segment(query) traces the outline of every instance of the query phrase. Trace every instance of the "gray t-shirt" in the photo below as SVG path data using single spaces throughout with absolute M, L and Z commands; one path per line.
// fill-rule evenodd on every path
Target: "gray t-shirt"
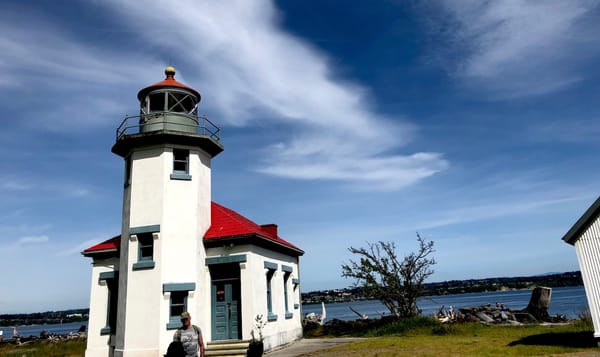
M 184 349 L 186 353 L 186 357 L 198 357 L 199 346 L 198 343 L 199 336 L 202 336 L 201 330 L 197 326 L 191 325 L 188 329 L 184 330 L 183 328 L 178 329 L 174 337 L 174 341 L 181 341 L 183 345 Z

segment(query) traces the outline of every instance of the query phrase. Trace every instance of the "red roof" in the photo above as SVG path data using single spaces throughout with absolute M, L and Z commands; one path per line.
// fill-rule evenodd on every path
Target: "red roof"
M 86 249 L 81 253 L 85 255 L 88 253 L 96 253 L 115 252 L 119 249 L 120 241 L 120 235 L 100 243 Z
M 279 237 L 274 231 L 277 230 L 270 228 L 273 226 L 264 227 L 257 224 L 236 212 L 214 202 L 211 202 L 211 216 L 212 222 L 211 226 L 205 234 L 204 240 L 216 240 L 231 237 L 253 235 L 265 238 L 271 241 L 303 253 L 301 249 Z
M 158 82 L 140 90 L 137 96 L 140 101 L 150 92 L 156 89 L 163 88 L 167 88 L 171 87 L 184 89 L 193 93 L 197 98 L 199 102 L 201 98 L 200 93 L 194 89 L 181 83 L 174 79 L 175 71 L 174 67 L 166 67 L 165 72 L 166 78 L 162 81 Z
M 204 241 L 216 242 L 223 239 L 235 239 L 258 238 L 268 243 L 272 243 L 292 250 L 301 255 L 304 253 L 301 249 L 283 239 L 276 234 L 276 225 L 270 225 L 261 226 L 232 210 L 214 202 L 211 202 L 211 217 L 212 221 L 210 227 L 204 236 Z M 120 242 L 120 236 L 116 236 L 108 240 L 88 248 L 81 253 L 84 255 L 108 252 L 117 252 Z

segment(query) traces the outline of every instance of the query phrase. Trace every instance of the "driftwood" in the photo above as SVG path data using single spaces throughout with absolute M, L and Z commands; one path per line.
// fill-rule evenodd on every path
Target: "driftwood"
M 519 310 L 512 310 L 505 307 L 505 305 L 497 302 L 494 306 L 490 304 L 474 307 L 464 308 L 460 308 L 458 314 L 452 315 L 445 311 L 443 306 L 437 314 L 438 319 L 444 323 L 467 321 L 473 321 L 488 324 L 503 323 L 514 324 L 544 322 L 563 322 L 567 319 L 563 316 L 550 316 L 548 311 L 551 295 L 551 288 L 543 287 L 536 287 L 532 292 L 529 304 L 526 308 Z
M 360 319 L 364 320 L 368 319 L 368 315 L 360 313 L 354 309 L 350 306 L 349 305 L 349 309 L 360 317 Z
M 315 323 L 321 325 L 323 325 L 326 318 L 326 311 L 325 307 L 324 302 L 321 303 L 322 307 L 322 314 L 310 313 L 306 314 L 303 320 L 303 325 L 305 325 Z
M 529 304 L 522 312 L 526 312 L 529 313 L 538 320 L 543 321 L 549 321 L 550 317 L 548 313 L 548 309 L 550 304 L 551 296 L 552 289 L 547 287 L 536 287 L 532 292 Z
M 464 321 L 481 322 L 486 324 L 503 323 L 518 324 L 522 322 L 517 317 L 514 312 L 508 309 L 502 304 L 497 304 L 493 306 L 489 304 L 488 305 L 466 308 L 459 308 L 459 312 L 453 321 Z

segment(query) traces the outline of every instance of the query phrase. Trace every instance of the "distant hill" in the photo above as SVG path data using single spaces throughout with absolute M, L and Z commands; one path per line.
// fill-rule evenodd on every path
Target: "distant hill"
M 554 273 L 541 275 L 521 277 L 507 277 L 463 280 L 456 280 L 434 283 L 430 283 L 424 284 L 425 295 L 441 295 L 489 291 L 530 289 L 536 286 L 557 287 L 578 286 L 583 285 L 583 282 L 580 271 L 572 271 L 574 272 Z
M 89 308 L 84 309 L 74 309 L 59 311 L 51 311 L 35 313 L 30 313 L 26 314 L 22 313 L 16 314 L 0 314 L 0 326 L 7 327 L 5 326 L 27 325 L 50 324 L 74 322 L 88 321 Z
M 580 271 L 559 273 L 549 273 L 541 275 L 521 277 L 504 277 L 461 280 L 455 280 L 424 284 L 424 295 L 439 295 L 458 294 L 476 292 L 530 289 L 536 286 L 556 287 L 579 286 L 583 285 Z M 5 326 L 68 322 L 84 321 L 88 319 L 89 309 L 75 309 L 60 311 L 54 311 L 26 314 L 0 314 L 0 326 Z M 302 293 L 302 302 L 307 304 L 325 302 L 335 302 L 370 299 L 371 297 L 364 295 L 361 288 L 352 288 L 325 290 Z
M 583 283 L 580 270 L 571 272 L 553 273 L 533 276 L 517 277 L 504 277 L 477 279 L 455 280 L 432 283 L 426 283 L 423 287 L 425 296 L 470 293 L 479 292 L 530 289 L 536 286 L 557 287 L 579 286 L 583 285 Z M 302 302 L 307 304 L 325 302 L 336 302 L 371 299 L 371 297 L 365 295 L 360 287 L 355 288 L 339 289 L 332 290 L 314 291 L 306 293 L 302 293 Z

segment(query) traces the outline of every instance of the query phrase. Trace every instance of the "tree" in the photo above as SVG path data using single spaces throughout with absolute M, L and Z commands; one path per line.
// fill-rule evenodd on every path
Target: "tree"
M 342 264 L 342 277 L 357 279 L 355 286 L 361 285 L 367 294 L 381 301 L 389 310 L 391 315 L 397 317 L 412 317 L 420 314 L 417 304 L 417 298 L 422 295 L 423 290 L 422 285 L 425 279 L 435 272 L 430 268 L 437 262 L 430 256 L 434 251 L 433 247 L 434 241 L 427 241 L 417 233 L 417 240 L 419 244 L 418 252 L 412 252 L 400 261 L 396 253 L 395 244 L 390 242 L 367 243 L 369 248 L 357 248 L 351 247 L 347 250 L 361 258 L 359 262 L 350 260 L 349 264 Z

